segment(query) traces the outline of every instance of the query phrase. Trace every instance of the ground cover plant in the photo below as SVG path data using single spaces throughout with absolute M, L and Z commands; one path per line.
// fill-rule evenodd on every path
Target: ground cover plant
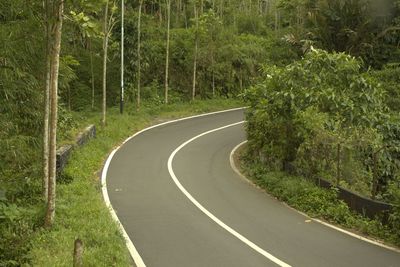
M 38 200 L 27 206 L 19 206 L 0 201 L 0 214 L 2 237 L 0 244 L 2 254 L 1 265 L 8 266 L 16 266 L 27 264 L 38 266 L 70 266 L 72 262 L 73 241 L 79 237 L 84 243 L 85 248 L 83 262 L 87 266 L 131 266 L 131 261 L 124 240 L 104 203 L 102 198 L 99 177 L 102 166 L 106 157 L 111 150 L 129 136 L 142 128 L 164 121 L 185 116 L 241 106 L 241 102 L 236 100 L 217 99 L 205 101 L 196 101 L 192 103 L 180 103 L 160 106 L 156 107 L 149 103 L 138 113 L 132 107 L 122 116 L 117 109 L 110 110 L 106 128 L 97 127 L 97 137 L 81 148 L 74 150 L 71 158 L 66 168 L 58 179 L 56 220 L 53 228 L 49 230 L 42 228 L 43 222 L 43 204 Z M 74 133 L 92 123 L 99 125 L 100 121 L 98 113 L 75 113 L 69 116 L 76 118 L 76 125 L 70 130 Z M 40 184 L 29 185 L 39 191 Z M 71 143 L 71 139 L 64 142 Z M 71 133 L 64 136 L 73 136 Z M 38 196 L 32 195 L 32 199 Z
M 47 218 L 47 230 L 51 232 L 57 198 L 54 193 L 56 147 L 74 142 L 75 135 L 90 123 L 106 126 L 100 135 L 118 137 L 107 128 L 118 130 L 109 119 L 118 121 L 117 108 L 124 98 L 125 108 L 121 121 L 134 117 L 136 126 L 168 111 L 171 116 L 186 115 L 188 111 L 204 111 L 225 106 L 219 99 L 203 105 L 196 100 L 234 98 L 243 93 L 250 102 L 249 123 L 249 142 L 253 155 L 276 169 L 294 167 L 305 176 L 323 175 L 341 185 L 376 199 L 396 203 L 400 201 L 399 185 L 400 131 L 399 120 L 400 0 L 371 1 L 363 0 L 288 0 L 136 1 L 124 0 L 124 34 L 122 39 L 122 16 L 121 1 L 113 0 L 1 0 L 0 6 L 0 170 L 0 265 L 16 266 L 33 261 L 39 253 L 31 253 L 32 239 L 38 233 L 51 240 L 42 228 L 44 216 Z M 60 187 L 61 203 L 68 203 L 68 182 L 81 180 L 69 168 Z M 48 256 L 55 250 L 43 245 L 38 251 Z M 87 193 L 87 199 L 97 204 L 98 195 Z M 400 212 L 391 213 L 392 221 L 399 223 Z M 94 203 L 93 214 L 102 214 L 101 207 Z M 118 243 L 119 235 L 112 233 L 106 237 Z M 61 204 L 59 215 L 70 214 Z M 107 218 L 98 224 L 110 225 Z M 62 228 L 56 221 L 54 228 L 58 231 Z M 75 189 L 89 188 L 89 183 Z M 66 227 L 74 224 L 66 220 Z M 73 232 L 66 234 L 69 241 Z M 88 173 L 81 174 L 91 180 Z M 121 83 L 122 70 L 125 79 Z
M 383 224 L 379 218 L 375 219 L 370 219 L 365 217 L 350 210 L 347 204 L 337 198 L 337 190 L 333 187 L 330 189 L 325 189 L 316 185 L 313 180 L 293 175 L 280 171 L 272 171 L 261 162 L 248 157 L 246 150 L 242 150 L 241 155 L 241 169 L 248 179 L 273 196 L 294 208 L 305 213 L 312 218 L 318 218 L 323 220 L 340 226 L 351 231 L 374 240 L 379 240 L 385 243 L 396 247 L 400 247 L 400 234 L 398 230 L 398 221 L 399 209 L 393 211 L 391 221 L 387 224 Z
M 267 66 L 264 69 L 264 79 L 243 94 L 250 106 L 247 113 L 248 158 L 254 157 L 270 172 L 284 171 L 313 181 L 320 177 L 330 180 L 333 184 L 341 186 L 370 198 L 383 200 L 392 203 L 395 207 L 389 217 L 389 226 L 393 240 L 398 240 L 399 206 L 398 197 L 400 190 L 398 116 L 388 107 L 383 86 L 367 72 L 363 71 L 362 61 L 343 53 L 333 53 L 311 48 L 304 58 L 283 68 Z M 331 200 L 333 195 L 317 190 L 318 195 L 315 200 L 320 199 L 324 203 L 315 210 L 311 202 L 303 205 L 304 198 L 293 201 L 303 209 L 308 209 L 324 217 L 332 219 L 328 213 L 339 218 L 332 218 L 336 221 L 347 224 L 346 218 L 335 212 L 345 209 L 345 214 L 351 214 L 340 202 Z M 302 191 L 302 186 L 295 188 L 294 182 L 289 183 L 282 196 L 286 200 L 297 197 L 291 195 L 290 190 L 294 193 Z M 327 196 L 336 208 L 324 207 L 328 201 Z M 294 181 L 293 176 L 288 181 Z M 285 196 L 288 191 L 290 196 Z M 301 178 L 297 178 L 301 184 Z

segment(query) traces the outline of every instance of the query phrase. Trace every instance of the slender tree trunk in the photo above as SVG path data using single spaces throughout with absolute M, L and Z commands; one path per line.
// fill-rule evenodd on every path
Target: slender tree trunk
M 120 80 L 120 87 L 121 85 L 120 92 L 120 114 L 123 114 L 124 106 L 124 97 L 125 93 L 124 82 L 125 82 L 124 77 L 124 65 L 125 55 L 124 51 L 125 47 L 125 29 L 124 25 L 125 15 L 125 1 L 123 0 L 121 2 L 121 31 L 120 48 L 121 58 L 120 56 L 121 62 L 120 60 L 121 65 L 120 69 L 121 73 Z M 151 12 L 153 9 L 153 5 L 151 5 Z
M 211 61 L 212 77 L 212 94 L 214 98 L 215 96 L 215 80 L 214 65 L 214 45 L 213 48 L 211 55 Z
M 194 60 L 193 67 L 193 74 L 192 91 L 192 100 L 194 100 L 196 93 L 196 80 L 197 64 L 197 56 L 198 44 L 196 39 L 195 46 Z
M 275 28 L 275 32 L 278 32 L 279 28 L 279 13 L 277 8 L 275 5 L 275 24 L 274 22 L 275 26 L 274 24 Z
M 91 97 L 92 95 L 91 104 L 91 109 L 94 110 L 94 106 L 95 88 L 94 70 L 93 63 L 93 57 L 92 44 L 91 40 L 89 40 L 90 58 L 91 77 L 91 84 L 92 88 Z
M 143 0 L 140 0 L 139 4 L 138 17 L 137 27 L 138 29 L 138 36 L 137 55 L 138 64 L 137 79 L 137 105 L 136 109 L 138 110 L 140 109 L 141 95 L 141 87 L 140 89 L 141 83 L 141 55 L 140 51 L 141 45 L 141 12 Z
M 187 8 L 185 4 L 183 9 L 184 17 L 185 29 L 188 29 L 188 21 L 186 12 L 186 8 Z
M 108 15 L 109 1 L 107 0 L 104 11 L 103 31 L 104 35 L 103 42 L 103 91 L 102 112 L 102 126 L 105 127 L 106 125 L 106 92 L 107 72 L 107 67 L 108 47 L 108 40 L 109 36 L 108 21 Z
M 44 95 L 44 117 L 43 140 L 43 169 L 42 190 L 43 198 L 47 204 L 48 195 L 49 163 L 49 114 L 50 92 L 51 69 L 50 46 L 50 35 L 49 12 L 49 5 L 48 0 L 44 2 L 46 29 L 46 77 Z
M 160 3 L 159 8 L 159 13 L 158 11 L 159 17 L 159 23 L 160 27 L 161 27 L 163 19 L 162 13 L 163 11 L 162 10 L 162 6 Z
M 68 104 L 68 111 L 71 111 L 71 95 L 70 88 L 68 85 L 67 90 Z
M 378 178 L 377 173 L 378 161 L 377 152 L 375 153 L 374 151 L 373 156 L 373 176 L 372 183 L 371 198 L 374 199 L 375 199 L 377 191 L 377 187 L 378 183 L 377 184 Z
M 373 151 L 372 158 L 373 162 L 373 166 L 372 173 L 373 174 L 372 181 L 371 198 L 374 199 L 375 199 L 378 192 L 379 178 L 378 172 L 379 158 L 379 154 L 382 150 L 386 148 L 386 146 L 383 146 L 381 147 L 375 151 Z
M 242 70 L 240 69 L 239 84 L 241 93 L 243 90 L 243 79 Z
M 64 0 L 60 0 L 58 1 L 54 1 L 55 9 L 55 23 L 53 27 L 54 33 L 54 41 L 52 42 L 51 63 L 51 72 L 50 95 L 50 125 L 49 140 L 50 144 L 49 155 L 49 170 L 48 193 L 47 209 L 46 213 L 45 222 L 45 227 L 51 227 L 54 222 L 55 210 L 56 186 L 56 148 L 57 126 L 58 92 L 59 59 L 61 46 L 62 21 L 63 17 Z
M 194 62 L 193 63 L 193 75 L 192 94 L 192 100 L 194 100 L 196 93 L 196 76 L 197 62 L 198 44 L 198 16 L 197 7 L 195 3 L 194 10 L 196 24 L 195 39 Z
M 251 14 L 252 13 L 252 9 L 253 5 L 252 4 L 252 0 L 249 0 L 248 5 L 248 13 Z
M 166 52 L 166 57 L 165 76 L 165 104 L 168 104 L 168 85 L 169 67 L 169 50 L 170 32 L 170 8 L 171 0 L 167 0 L 167 33 Z
M 181 14 L 181 0 L 177 0 L 176 2 L 176 6 L 175 21 L 175 25 L 179 25 L 180 18 Z
M 42 186 L 43 196 L 46 203 L 47 203 L 48 195 L 48 190 L 49 168 L 49 116 L 50 90 L 49 92 L 50 86 L 50 64 L 48 61 L 47 65 L 48 71 L 47 69 L 46 85 L 44 99 L 44 118 L 43 141 L 43 175 Z
M 214 98 L 215 96 L 215 75 L 213 70 L 212 72 L 212 94 Z
M 336 164 L 337 170 L 336 177 L 337 175 L 336 180 L 336 185 L 338 186 L 340 185 L 341 173 L 341 145 L 339 142 L 337 145 L 337 157 L 336 162 L 337 160 Z

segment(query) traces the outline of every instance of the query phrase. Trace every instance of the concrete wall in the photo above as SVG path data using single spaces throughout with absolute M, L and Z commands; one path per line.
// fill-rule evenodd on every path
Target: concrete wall
M 317 181 L 317 185 L 324 188 L 329 188 L 334 187 L 338 188 L 338 198 L 342 200 L 353 210 L 369 218 L 373 219 L 377 216 L 381 218 L 383 222 L 387 222 L 388 216 L 393 207 L 393 205 L 379 201 L 374 200 L 357 194 L 339 186 L 337 187 L 329 181 L 319 178 Z
M 57 159 L 56 165 L 57 173 L 57 177 L 60 177 L 59 176 L 65 167 L 74 148 L 77 147 L 83 146 L 85 144 L 91 139 L 96 137 L 96 129 L 95 125 L 91 125 L 86 128 L 81 133 L 80 132 L 76 138 L 75 144 L 71 145 L 67 145 L 60 147 L 57 151 Z

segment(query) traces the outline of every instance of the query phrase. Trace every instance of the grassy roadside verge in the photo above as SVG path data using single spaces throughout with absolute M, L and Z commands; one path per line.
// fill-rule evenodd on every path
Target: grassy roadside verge
M 390 223 L 384 226 L 378 219 L 372 220 L 355 213 L 350 210 L 346 203 L 337 198 L 337 191 L 333 188 L 328 190 L 319 187 L 310 180 L 300 177 L 289 175 L 283 172 L 270 171 L 259 162 L 246 156 L 246 144 L 237 150 L 235 157 L 236 164 L 242 173 L 252 182 L 276 198 L 286 203 L 290 206 L 314 218 L 318 218 L 339 226 L 350 231 L 366 237 L 398 248 L 400 247 L 400 232 L 396 225 Z
M 113 148 L 135 132 L 150 125 L 171 119 L 196 114 L 242 106 L 240 102 L 232 100 L 209 100 L 207 101 L 196 101 L 192 103 L 177 104 L 165 106 L 159 106 L 155 108 L 145 107 L 139 112 L 128 111 L 123 115 L 118 114 L 118 110 L 110 110 L 107 117 L 108 121 L 106 129 L 98 127 L 97 138 L 78 150 L 75 150 L 57 186 L 56 218 L 54 227 L 50 231 L 44 230 L 39 230 L 32 241 L 32 248 L 29 254 L 33 266 L 72 266 L 73 241 L 79 237 L 84 243 L 85 250 L 83 258 L 84 266 L 131 266 L 131 261 L 123 239 L 106 206 L 103 202 L 100 189 L 99 172 L 108 154 Z M 80 119 L 80 125 L 85 126 L 90 123 L 98 125 L 99 115 L 89 114 L 89 116 Z

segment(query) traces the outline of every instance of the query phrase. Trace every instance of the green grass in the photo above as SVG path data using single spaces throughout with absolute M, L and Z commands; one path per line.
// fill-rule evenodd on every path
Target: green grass
M 246 155 L 246 149 L 242 148 L 239 152 L 240 164 L 241 169 L 248 178 L 257 185 L 272 195 L 296 209 L 305 213 L 312 217 L 319 218 L 341 226 L 359 234 L 367 236 L 374 239 L 379 239 L 389 244 L 400 247 L 400 232 L 397 225 L 398 223 L 397 219 L 385 225 L 378 219 L 372 220 L 355 213 L 350 210 L 347 204 L 337 198 L 337 193 L 335 189 L 324 189 L 317 186 L 313 182 L 302 177 L 293 176 L 282 172 L 270 171 L 259 162 L 249 159 Z
M 137 131 L 150 125 L 171 119 L 195 114 L 241 106 L 241 102 L 233 100 L 209 100 L 190 103 L 175 104 L 167 106 L 163 105 L 153 108 L 144 106 L 141 111 L 127 110 L 124 115 L 119 114 L 117 109 L 108 110 L 107 123 L 106 128 L 97 127 L 97 138 L 91 141 L 85 146 L 74 151 L 70 160 L 57 186 L 56 214 L 54 227 L 50 230 L 39 229 L 31 242 L 32 246 L 28 256 L 33 266 L 71 266 L 74 240 L 79 237 L 84 243 L 84 253 L 83 258 L 84 266 L 131 266 L 131 261 L 125 243 L 102 198 L 99 177 L 99 173 L 106 158 L 113 148 Z M 99 125 L 100 117 L 99 113 L 74 113 L 74 118 L 79 120 L 75 128 L 83 128 L 92 123 Z

